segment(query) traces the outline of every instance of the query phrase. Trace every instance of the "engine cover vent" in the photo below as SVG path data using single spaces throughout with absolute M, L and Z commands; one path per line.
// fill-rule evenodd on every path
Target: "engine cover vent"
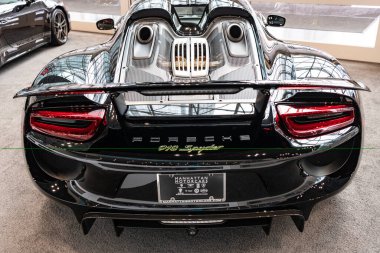
M 174 76 L 183 77 L 200 77 L 207 76 L 209 72 L 209 46 L 207 40 L 204 38 L 182 38 L 174 40 L 172 50 L 172 67 Z
M 172 50 L 172 61 L 173 75 L 176 76 L 186 77 L 190 77 L 190 56 L 190 48 L 188 45 L 190 40 L 187 38 L 180 38 L 182 39 L 178 39 L 174 40 Z

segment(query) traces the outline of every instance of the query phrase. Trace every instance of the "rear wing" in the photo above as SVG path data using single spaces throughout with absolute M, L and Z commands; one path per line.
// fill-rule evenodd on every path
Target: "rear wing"
M 70 95 L 75 95 L 97 93 L 111 93 L 135 91 L 147 96 L 168 95 L 184 95 L 207 94 L 234 94 L 249 88 L 260 90 L 281 88 L 284 89 L 321 89 L 352 90 L 371 91 L 366 86 L 358 82 L 352 80 L 338 79 L 304 79 L 300 80 L 272 81 L 265 80 L 263 81 L 243 82 L 219 82 L 221 81 L 196 83 L 174 82 L 140 83 L 121 83 L 99 84 L 82 84 L 60 83 L 52 83 L 29 87 L 22 90 L 17 93 L 13 98 L 39 96 Z

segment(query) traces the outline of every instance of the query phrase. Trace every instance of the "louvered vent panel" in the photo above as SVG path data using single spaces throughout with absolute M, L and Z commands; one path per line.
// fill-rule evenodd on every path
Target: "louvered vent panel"
M 209 71 L 209 48 L 207 40 L 203 38 L 192 38 L 191 41 L 191 76 L 194 77 L 198 77 L 207 76 Z
M 203 38 L 193 38 L 189 39 L 177 39 L 173 42 L 172 53 L 172 58 L 173 72 L 174 76 L 183 77 L 203 77 L 208 75 L 209 69 L 209 48 L 207 40 Z
M 172 51 L 172 56 L 173 72 L 174 76 L 185 77 L 189 77 L 190 75 L 190 49 L 188 45 L 189 43 L 189 39 L 176 39 L 173 44 Z

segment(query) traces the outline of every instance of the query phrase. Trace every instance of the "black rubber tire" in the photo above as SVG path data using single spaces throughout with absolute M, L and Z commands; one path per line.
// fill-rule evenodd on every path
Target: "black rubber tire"
M 60 9 L 55 9 L 51 17 L 51 45 L 55 46 L 59 46 L 64 44 L 67 42 L 68 38 L 69 26 L 67 18 L 65 13 Z

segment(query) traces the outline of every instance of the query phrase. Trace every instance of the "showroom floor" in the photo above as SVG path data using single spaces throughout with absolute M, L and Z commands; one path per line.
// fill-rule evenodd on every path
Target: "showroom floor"
M 24 99 L 13 100 L 12 96 L 20 89 L 29 85 L 38 72 L 51 60 L 62 53 L 74 49 L 92 45 L 106 40 L 108 36 L 87 33 L 71 32 L 69 41 L 65 46 L 54 48 L 46 47 L 13 62 L 0 69 L 0 83 L 2 92 L 0 94 L 0 124 L 1 128 L 0 147 L 0 252 L 159 252 L 290 252 L 380 252 L 380 137 L 379 133 L 380 115 L 380 85 L 379 80 L 380 64 L 371 64 L 351 62 L 343 62 L 354 78 L 365 83 L 372 89 L 372 93 L 363 93 L 366 121 L 365 146 L 360 169 L 352 183 L 348 188 L 338 195 L 317 205 L 306 225 L 304 233 L 299 233 L 290 218 L 279 218 L 274 220 L 272 234 L 268 237 L 259 227 L 201 230 L 197 237 L 189 237 L 184 230 L 165 230 L 131 229 L 125 231 L 119 239 L 115 236 L 111 222 L 98 220 L 88 236 L 82 235 L 80 228 L 70 210 L 43 196 L 34 186 L 28 174 L 23 155 L 21 136 L 21 122 Z

